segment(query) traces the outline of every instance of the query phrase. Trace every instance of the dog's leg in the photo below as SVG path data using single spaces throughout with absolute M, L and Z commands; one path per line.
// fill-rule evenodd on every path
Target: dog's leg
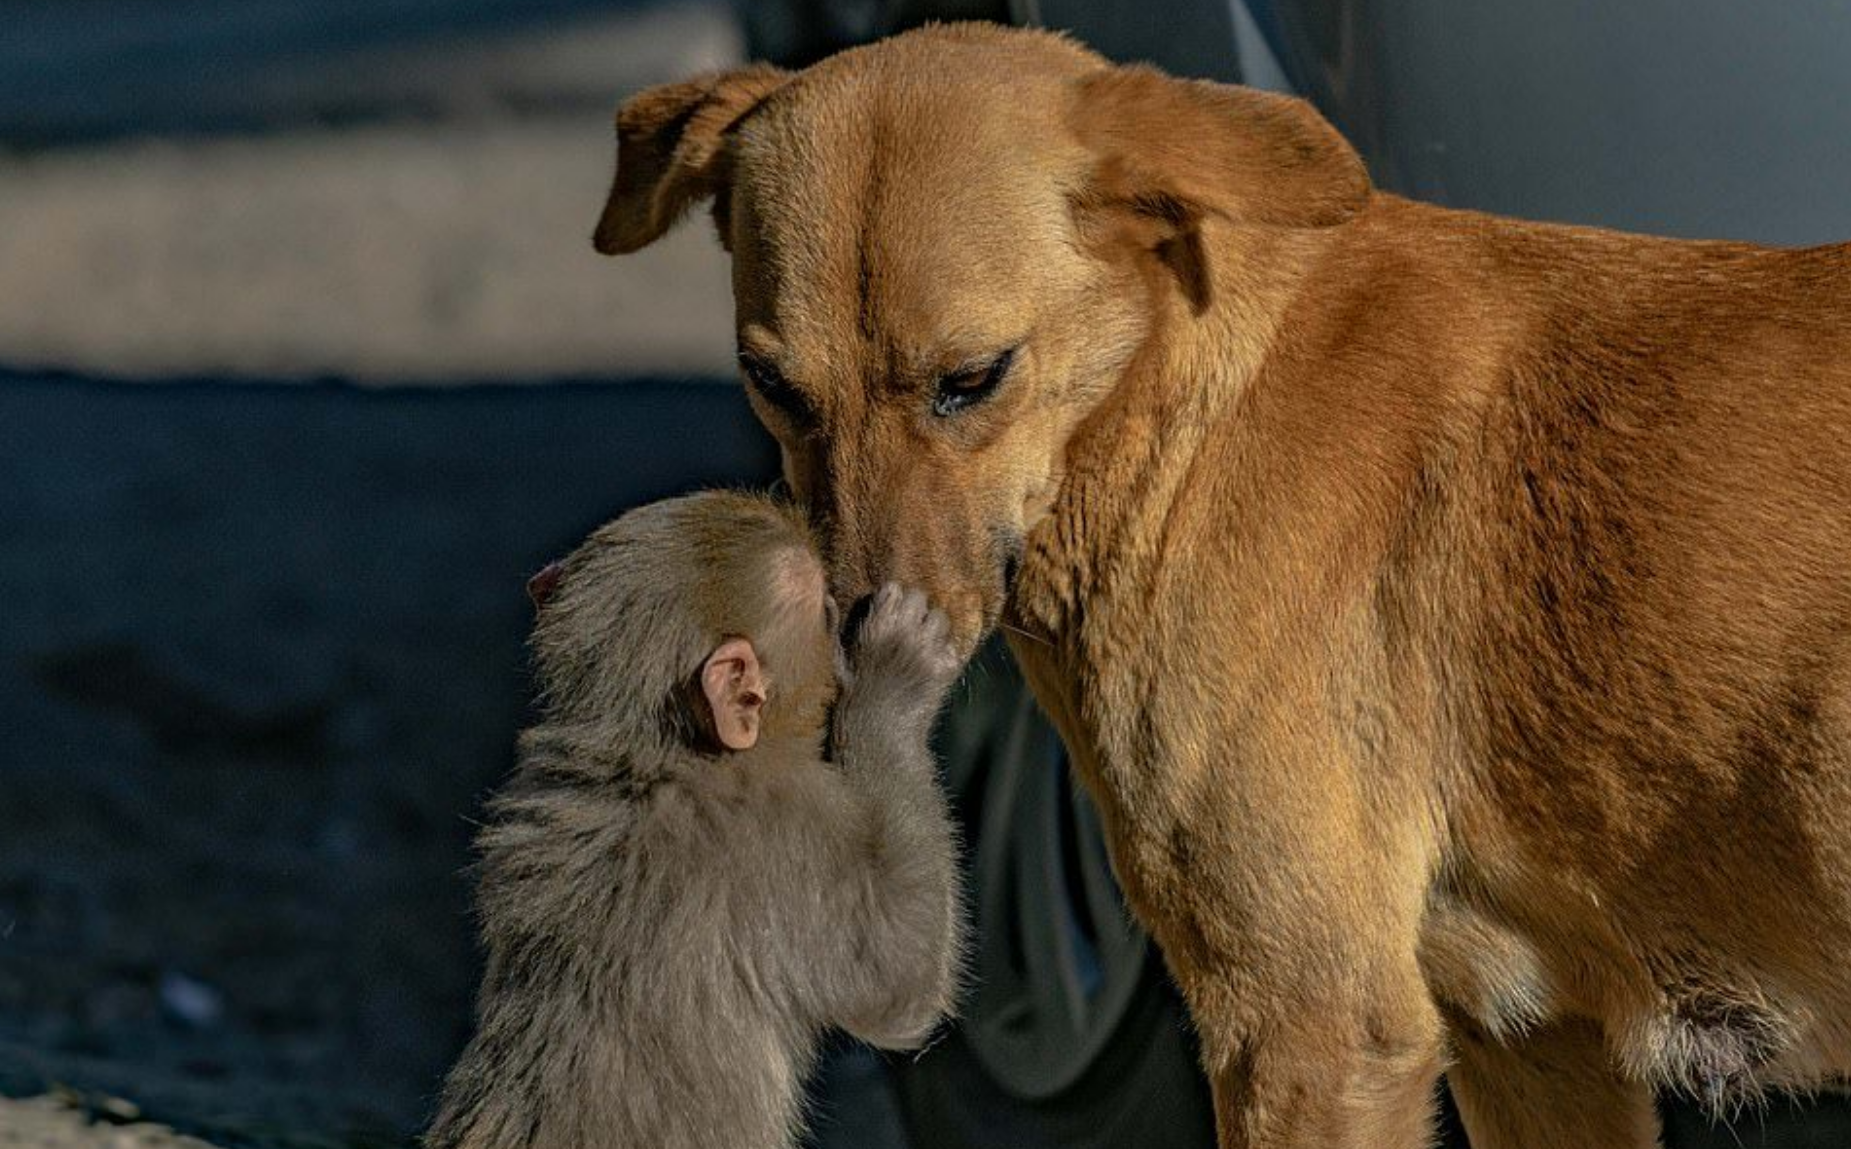
M 1474 1149 L 1655 1149 L 1660 1143 L 1660 1125 L 1649 1087 L 1621 1078 L 1612 1066 L 1598 1030 L 1589 1023 L 1569 1022 L 1550 1026 L 1509 1045 L 1495 1043 L 1466 1023 L 1456 1027 L 1454 1042 L 1456 1061 L 1446 1075 Z
M 1215 1108 L 1221 1149 L 1428 1149 L 1434 1135 L 1434 1117 L 1444 1044 L 1437 1014 L 1418 982 L 1408 982 L 1401 992 L 1381 992 L 1367 1008 L 1345 1009 L 1326 996 L 1308 1009 L 1302 997 L 1295 1008 L 1266 1010 L 1274 1016 L 1228 1055 L 1216 1056 L 1228 1046 L 1217 1038 L 1216 1010 L 1192 1006 L 1202 1035 Z

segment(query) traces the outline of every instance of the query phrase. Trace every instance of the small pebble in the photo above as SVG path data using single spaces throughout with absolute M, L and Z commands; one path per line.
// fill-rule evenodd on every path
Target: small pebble
M 175 1019 L 195 1028 L 207 1028 L 216 1024 L 224 1015 L 224 996 L 211 986 L 178 972 L 169 972 L 162 975 L 158 988 L 159 998 L 164 1009 Z
M 93 1100 L 93 1108 L 97 1116 L 109 1121 L 123 1123 L 139 1121 L 143 1114 L 138 1105 L 124 1098 L 109 1096 L 103 1096 Z

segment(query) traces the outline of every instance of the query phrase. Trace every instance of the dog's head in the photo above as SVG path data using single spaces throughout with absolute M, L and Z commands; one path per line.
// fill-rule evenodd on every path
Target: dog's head
M 1201 229 L 1209 217 L 1258 228 L 1318 228 L 1347 218 L 1369 193 L 1358 158 L 1324 121 L 1298 101 L 1238 87 L 1178 80 L 1146 68 L 1120 68 L 1055 35 L 974 25 L 934 27 L 842 54 L 796 74 L 762 66 L 643 92 L 619 110 L 617 174 L 595 236 L 600 252 L 629 252 L 656 240 L 689 206 L 711 197 L 722 242 L 732 254 L 740 364 L 754 409 L 781 444 L 785 474 L 822 534 L 838 599 L 850 603 L 890 578 L 928 589 L 971 644 L 998 620 L 1029 533 L 1049 513 L 1059 492 L 1069 436 L 1112 389 L 1166 313 L 1199 314 L 1213 305 L 1215 269 L 1207 265 Z

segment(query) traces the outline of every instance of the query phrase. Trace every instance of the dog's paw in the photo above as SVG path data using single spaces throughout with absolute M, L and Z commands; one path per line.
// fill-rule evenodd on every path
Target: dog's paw
M 874 594 L 867 615 L 856 633 L 849 657 L 854 681 L 863 686 L 882 685 L 920 691 L 929 696 L 929 705 L 935 709 L 940 695 L 956 678 L 963 666 L 947 615 L 933 606 L 923 592 L 890 582 Z

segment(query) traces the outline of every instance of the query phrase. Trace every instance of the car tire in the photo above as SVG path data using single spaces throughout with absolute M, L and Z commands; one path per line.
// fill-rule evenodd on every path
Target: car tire
M 961 1030 L 955 1028 L 923 1056 L 895 1067 L 894 1079 L 904 1128 L 914 1149 L 1210 1149 L 1215 1143 L 1207 1086 L 1199 1071 L 1184 1011 L 1155 959 L 1117 1034 L 1084 1075 L 1063 1092 L 1044 1098 L 1022 1098 L 996 1082 Z
M 941 758 L 968 843 L 968 906 L 972 920 L 970 983 L 958 1022 L 921 1056 L 894 1060 L 893 1075 L 904 1125 L 914 1149 L 1204 1149 L 1214 1144 L 1211 1109 L 1185 1010 L 1154 947 L 1131 919 L 1111 874 L 1097 814 L 1069 776 L 1063 749 L 1003 650 L 988 650 L 968 679 L 977 685 L 949 717 L 940 739 Z

